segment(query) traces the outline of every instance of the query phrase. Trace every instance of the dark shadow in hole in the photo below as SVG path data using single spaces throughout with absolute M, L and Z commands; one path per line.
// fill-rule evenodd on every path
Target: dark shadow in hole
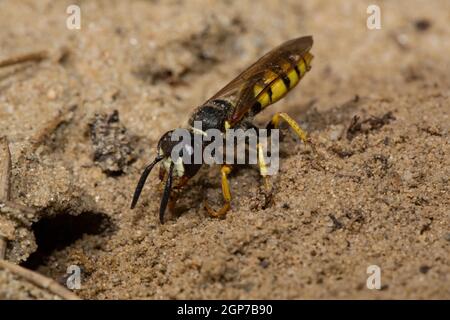
M 68 213 L 61 213 L 55 216 L 45 217 L 41 219 L 32 225 L 32 229 L 36 238 L 37 250 L 29 256 L 27 260 L 20 265 L 32 270 L 36 270 L 39 266 L 43 265 L 54 250 L 60 250 L 69 246 L 79 239 L 85 234 L 94 235 L 105 234 L 108 230 L 112 230 L 113 225 L 109 217 L 105 213 L 89 212 L 83 212 L 78 215 L 72 215 Z

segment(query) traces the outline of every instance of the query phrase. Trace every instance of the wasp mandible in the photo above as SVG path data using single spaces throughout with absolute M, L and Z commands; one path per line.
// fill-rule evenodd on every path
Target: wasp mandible
M 200 120 L 204 129 L 217 129 L 224 133 L 228 129 L 243 126 L 252 125 L 252 120 L 260 111 L 284 97 L 301 79 L 311 68 L 311 62 L 314 56 L 310 53 L 313 43 L 313 36 L 306 36 L 287 41 L 267 53 L 194 111 L 189 120 L 187 129 L 192 137 L 199 133 L 194 130 L 194 122 Z M 156 158 L 145 168 L 140 178 L 134 193 L 131 205 L 131 210 L 135 207 L 147 178 L 154 166 L 161 161 L 160 178 L 162 182 L 165 178 L 165 185 L 161 201 L 159 213 L 160 221 L 164 224 L 164 214 L 169 203 L 173 206 L 176 200 L 171 198 L 173 179 L 178 178 L 178 183 L 174 188 L 181 189 L 199 170 L 202 164 L 195 164 L 193 160 L 188 164 L 171 158 L 173 148 L 181 142 L 173 141 L 171 137 L 174 129 L 165 133 L 158 142 Z M 221 179 L 224 204 L 218 211 L 214 210 L 205 202 L 205 208 L 212 217 L 223 217 L 230 208 L 231 196 L 228 180 L 232 167 L 228 164 L 223 164 L 221 168 Z M 285 121 L 294 131 L 304 143 L 310 143 L 306 133 L 287 113 L 279 112 L 272 117 L 266 128 L 270 130 L 278 127 L 281 120 Z M 260 174 L 266 179 L 265 164 L 259 161 Z M 192 145 L 185 148 L 192 149 Z

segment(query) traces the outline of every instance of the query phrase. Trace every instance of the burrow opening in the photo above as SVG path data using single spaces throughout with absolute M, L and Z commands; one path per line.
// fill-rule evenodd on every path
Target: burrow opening
M 85 234 L 92 235 L 96 235 L 105 234 L 113 230 L 113 224 L 110 219 L 106 214 L 97 212 L 83 212 L 77 215 L 73 215 L 65 212 L 56 215 L 42 218 L 31 226 L 35 236 L 37 246 L 37 250 L 30 255 L 21 265 L 29 269 L 34 270 L 45 264 L 48 259 L 55 250 L 61 250 L 71 245 Z

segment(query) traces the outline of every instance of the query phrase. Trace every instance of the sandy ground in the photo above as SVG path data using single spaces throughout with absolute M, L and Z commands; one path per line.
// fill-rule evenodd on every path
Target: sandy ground
M 86 299 L 144 298 L 149 299 L 234 298 L 293 299 L 316 298 L 391 298 L 450 299 L 450 138 L 450 2 L 444 0 L 420 1 L 375 1 L 381 7 L 382 29 L 368 30 L 366 7 L 374 1 L 279 1 L 74 1 L 82 8 L 82 30 L 66 29 L 66 8 L 70 1 L 0 1 L 0 60 L 25 53 L 48 50 L 50 59 L 0 69 L 0 135 L 9 138 L 12 157 L 12 201 L 37 211 L 19 216 L 0 215 L 0 230 L 9 237 L 6 258 L 65 284 L 67 266 L 76 265 L 82 269 L 82 287 L 75 293 Z M 157 189 L 157 173 L 151 176 L 136 210 L 129 210 L 131 196 L 142 169 L 155 155 L 155 145 L 161 133 L 183 125 L 190 112 L 266 51 L 288 39 L 307 34 L 315 36 L 313 68 L 294 91 L 257 118 L 263 124 L 275 111 L 285 110 L 309 131 L 321 157 L 321 170 L 310 151 L 287 131 L 283 141 L 280 173 L 273 178 L 275 205 L 263 209 L 262 183 L 256 168 L 244 167 L 231 174 L 232 209 L 224 221 L 208 218 L 201 202 L 206 198 L 217 207 L 221 204 L 219 169 L 205 167 L 189 185 L 178 205 L 181 210 L 161 226 L 157 217 L 160 195 Z M 49 293 L 0 268 L 0 298 L 54 298 Z M 371 264 L 381 267 L 381 290 L 366 289 L 367 269 Z M 109 129 L 100 126 L 93 141 L 93 124 L 113 116 L 116 109 L 120 119 L 114 119 Z M 102 154 L 101 145 L 105 142 L 113 154 Z M 357 125 L 348 130 L 354 115 L 360 117 Z

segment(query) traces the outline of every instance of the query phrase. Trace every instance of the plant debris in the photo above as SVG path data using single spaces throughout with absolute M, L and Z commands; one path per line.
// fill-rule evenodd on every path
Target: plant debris
M 352 118 L 351 122 L 347 130 L 347 139 L 352 140 L 357 134 L 362 133 L 367 133 L 373 130 L 377 130 L 381 128 L 385 125 L 390 123 L 392 120 L 396 120 L 391 111 L 389 111 L 382 116 L 378 117 L 373 116 L 369 118 L 364 120 L 360 120 L 360 116 L 356 115 Z
M 127 166 L 136 160 L 136 147 L 137 137 L 130 135 L 124 125 L 120 123 L 118 110 L 114 110 L 111 114 L 96 114 L 94 120 L 89 124 L 90 128 L 90 136 L 94 150 L 93 158 L 95 162 L 102 170 L 105 173 L 112 176 L 121 174 L 125 172 Z

